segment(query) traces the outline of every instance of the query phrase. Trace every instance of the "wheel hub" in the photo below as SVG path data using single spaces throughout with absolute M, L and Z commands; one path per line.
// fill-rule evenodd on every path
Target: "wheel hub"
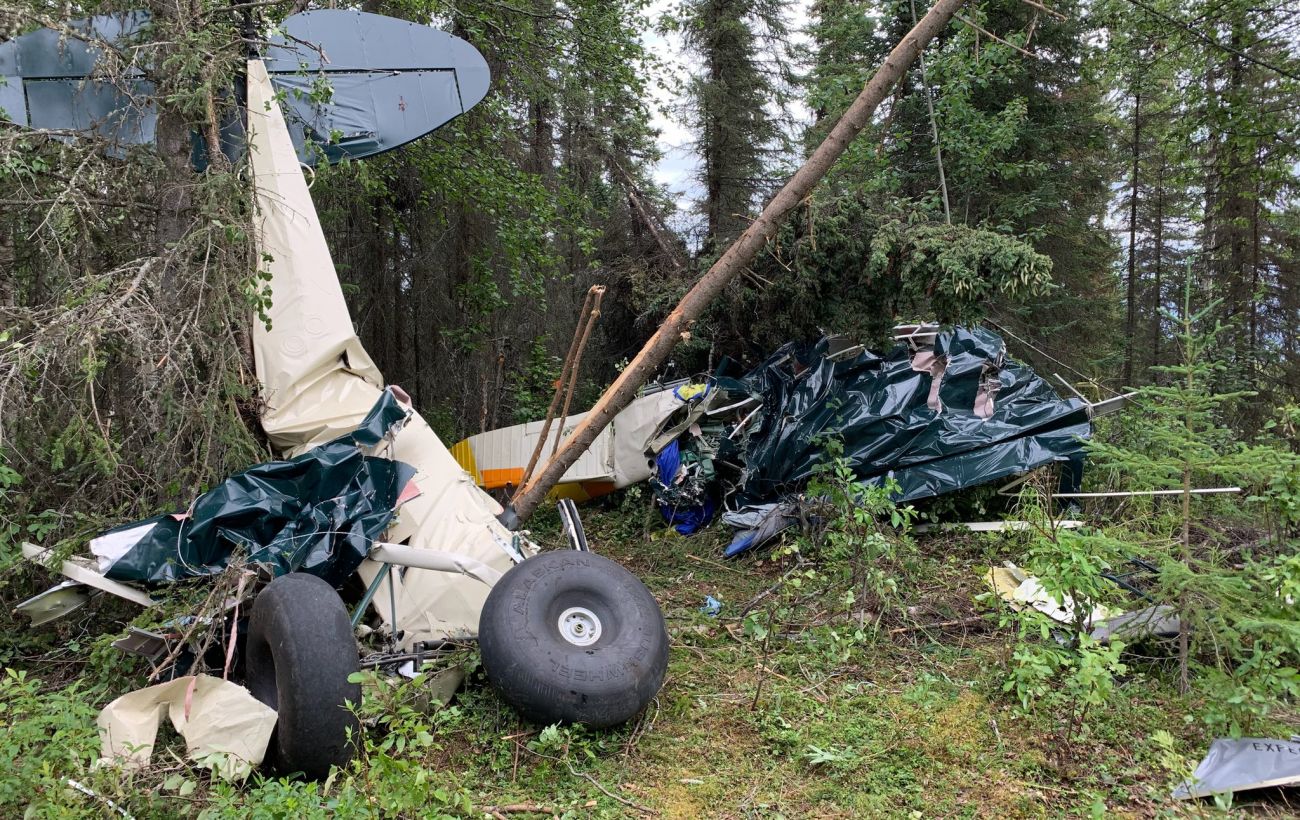
M 592 611 L 583 607 L 571 607 L 563 611 L 558 620 L 558 626 L 561 637 L 568 642 L 577 646 L 588 646 L 599 640 L 602 630 L 601 621 Z

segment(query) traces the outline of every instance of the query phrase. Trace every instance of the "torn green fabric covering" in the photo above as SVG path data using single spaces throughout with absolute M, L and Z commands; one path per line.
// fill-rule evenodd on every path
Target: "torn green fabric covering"
M 408 414 L 388 389 L 355 431 L 289 460 L 261 463 L 233 476 L 197 498 L 185 516 L 164 515 L 109 530 L 105 537 L 139 527 L 146 533 L 108 567 L 104 574 L 117 580 L 160 583 L 219 573 L 237 548 L 244 550 L 250 562 L 271 566 L 276 576 L 296 571 L 310 572 L 337 587 L 349 577 L 392 521 L 399 496 L 416 471 L 402 462 L 364 454 L 400 428 Z
M 1083 440 L 1092 434 L 1087 404 L 1075 398 L 1063 399 L 1030 368 L 1006 357 L 1004 341 L 990 330 L 957 328 L 937 334 L 933 353 L 945 363 L 938 393 L 943 409 L 936 412 L 927 403 L 933 379 L 929 372 L 913 369 L 911 349 L 900 344 L 885 357 L 866 351 L 839 361 L 828 360 L 828 340 L 809 346 L 786 345 L 739 380 L 720 380 L 719 386 L 762 398 L 762 425 L 748 440 L 743 455 L 744 469 L 732 504 L 737 507 L 766 503 L 800 490 L 828 458 L 827 439 L 838 439 L 844 455 L 860 479 L 878 483 L 892 476 L 900 485 L 900 501 L 931 497 L 1005 477 L 1054 462 L 1068 462 L 1067 481 L 1077 481 L 1082 466 Z M 980 418 L 973 410 L 982 378 L 998 380 L 991 418 Z

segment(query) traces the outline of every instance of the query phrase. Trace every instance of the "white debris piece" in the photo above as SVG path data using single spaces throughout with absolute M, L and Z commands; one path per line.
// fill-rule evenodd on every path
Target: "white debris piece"
M 1029 575 L 1009 560 L 1003 567 L 991 568 L 985 579 L 998 595 L 1015 609 L 1020 610 L 1031 608 L 1058 622 L 1073 625 L 1076 621 L 1076 603 L 1066 594 L 1059 603 L 1042 585 L 1038 578 Z M 1085 618 L 1085 626 L 1090 627 L 1123 613 L 1098 604 Z
M 1173 793 L 1175 800 L 1209 796 L 1221 793 L 1300 784 L 1300 743 L 1296 737 L 1288 741 L 1274 739 L 1252 738 L 1231 739 L 1221 738 L 1213 741 L 1207 754 L 1190 779 L 1179 786 Z
M 263 759 L 278 716 L 276 711 L 258 700 L 243 686 L 209 675 L 182 677 L 121 696 L 105 706 L 97 720 L 102 746 L 100 765 L 145 766 L 150 762 L 164 708 L 176 730 L 186 742 L 188 757 L 227 780 L 243 780 Z

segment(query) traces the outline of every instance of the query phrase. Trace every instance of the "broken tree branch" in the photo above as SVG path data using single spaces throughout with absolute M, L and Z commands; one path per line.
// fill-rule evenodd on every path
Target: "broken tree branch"
M 951 213 L 942 152 L 940 136 L 931 90 L 928 81 L 925 58 L 922 52 L 918 57 L 921 79 L 925 97 L 928 116 L 931 128 L 945 220 L 945 224 L 951 225 Z M 915 0 L 910 0 L 911 21 L 915 27 L 916 21 Z
M 666 260 L 678 271 L 686 270 L 686 264 L 680 257 L 680 250 L 666 238 L 656 217 L 644 202 L 635 180 L 612 156 L 607 156 L 608 162 L 623 182 L 629 201 L 635 212 L 649 232 Z
M 519 492 L 527 484 L 537 464 L 563 397 L 564 389 L 582 334 L 584 324 L 589 313 L 596 286 L 592 286 L 586 294 L 570 346 L 562 366 L 540 435 L 520 482 Z
M 569 467 L 582 455 L 617 413 L 631 402 L 638 390 L 662 364 L 687 331 L 731 281 L 752 262 L 761 248 L 774 237 L 790 213 L 803 201 L 869 121 L 876 108 L 926 45 L 944 28 L 962 5 L 964 0 L 940 0 L 896 46 L 818 148 L 777 193 L 755 220 L 688 292 L 630 364 L 628 365 L 544 468 L 523 486 L 501 518 L 508 527 L 527 520 Z
M 569 379 L 561 412 L 559 417 L 561 426 L 554 443 L 551 457 L 554 458 L 563 437 L 563 426 L 567 419 L 572 399 L 576 390 L 583 353 L 590 337 L 592 330 L 600 315 L 603 296 L 605 290 L 605 286 L 593 286 L 590 291 L 593 297 L 591 308 L 585 319 L 585 323 L 580 340 L 576 349 L 569 375 Z
M 1035 59 L 1039 59 L 1039 55 L 1035 54 L 1000 37 L 995 35 L 983 28 L 973 21 L 961 15 L 954 15 L 956 19 L 972 28 L 993 40 L 1009 47 L 1025 56 Z
M 1068 17 L 1060 12 L 1050 8 L 1045 5 L 1034 0 L 1023 0 L 1021 1 L 1052 16 L 1062 21 L 1068 20 Z

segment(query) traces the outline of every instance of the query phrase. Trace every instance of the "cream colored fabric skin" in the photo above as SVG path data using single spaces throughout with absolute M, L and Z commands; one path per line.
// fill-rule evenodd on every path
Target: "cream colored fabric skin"
M 664 390 L 636 400 L 614 417 L 613 423 L 612 466 L 616 487 L 624 487 L 647 480 L 653 475 L 655 469 L 646 450 L 649 443 L 677 409 L 683 406 L 683 402 L 675 396 L 673 390 Z
M 560 484 L 590 481 L 612 481 L 618 489 L 650 479 L 654 469 L 647 449 L 663 425 L 683 403 L 670 389 L 638 398 L 617 414 L 588 449 L 560 479 Z M 473 454 L 478 471 L 519 468 L 527 465 L 545 422 L 534 421 L 473 435 L 465 440 Z M 566 435 L 587 416 L 586 412 L 567 416 L 562 423 L 553 423 L 540 459 L 543 464 L 550 455 L 553 442 L 562 434 Z
M 480 471 L 518 469 L 526 466 L 545 426 L 544 419 L 472 435 L 464 441 L 473 453 L 475 466 Z M 606 427 L 592 444 L 562 476 L 560 483 L 613 480 L 610 468 L 613 425 Z M 550 456 L 556 444 L 588 416 L 583 412 L 553 421 L 539 459 L 539 468 Z
M 357 338 L 314 206 L 264 65 L 255 59 L 248 64 L 248 105 L 250 161 L 255 190 L 259 249 L 270 257 L 271 288 L 270 329 L 255 319 L 253 339 L 257 375 L 263 387 L 263 426 L 272 444 L 291 457 L 354 429 L 382 394 L 383 377 Z M 385 540 L 465 555 L 504 573 L 514 564 L 510 551 L 514 536 L 495 519 L 501 507 L 476 486 L 417 412 L 395 438 L 388 456 L 414 466 L 421 496 L 405 503 Z M 479 615 L 489 588 L 471 578 L 447 573 L 408 569 L 395 584 L 397 623 L 405 647 L 416 641 L 477 636 Z M 374 606 L 387 625 L 392 617 L 387 583 L 377 593 Z M 358 571 L 368 584 L 381 567 L 368 560 Z
M 187 754 L 193 760 L 212 769 L 223 778 L 241 780 L 263 760 L 277 717 L 276 711 L 258 701 L 243 687 L 223 679 L 201 675 L 183 677 L 121 696 L 103 708 L 97 719 L 102 748 L 101 764 L 144 766 L 149 763 L 164 710 L 186 744 Z

